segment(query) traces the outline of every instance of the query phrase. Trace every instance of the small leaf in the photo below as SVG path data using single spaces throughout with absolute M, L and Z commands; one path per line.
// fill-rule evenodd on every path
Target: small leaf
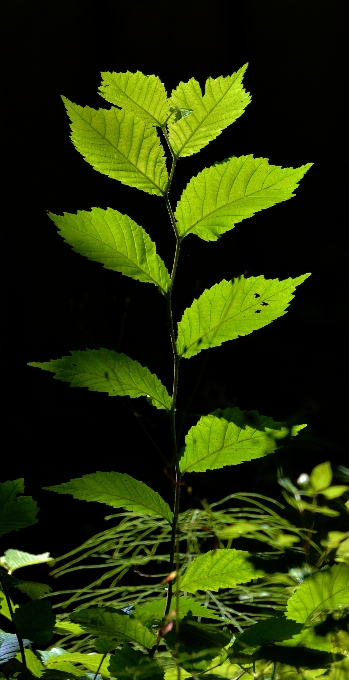
M 52 607 L 50 602 L 46 601 L 31 601 L 19 606 L 14 613 L 14 622 L 18 631 L 21 636 L 29 639 L 33 642 L 40 644 L 48 644 L 53 636 L 53 628 L 55 624 L 55 616 L 52 612 Z
M 334 485 L 320 491 L 318 491 L 328 499 L 334 499 L 339 497 L 343 495 L 349 488 L 348 486 L 342 485 Z
M 328 461 L 315 467 L 312 471 L 310 475 L 310 482 L 313 490 L 319 492 L 325 489 L 330 486 L 332 479 L 332 474 L 331 465 Z
M 6 633 L 0 630 L 0 664 L 7 663 L 10 659 L 15 658 L 17 654 L 20 649 L 17 636 L 18 635 Z M 22 639 L 23 646 L 25 647 L 29 645 L 31 641 L 28 639 Z
M 54 632 L 59 635 L 73 634 L 74 636 L 78 636 L 84 633 L 83 628 L 77 624 L 67 620 L 57 620 L 54 628 Z
M 224 280 L 207 290 L 186 309 L 178 326 L 177 351 L 181 357 L 189 358 L 210 347 L 220 346 L 223 342 L 243 336 L 265 326 L 286 313 L 288 306 L 292 299 L 296 286 L 300 285 L 311 274 L 306 274 L 293 279 L 289 278 L 281 281 L 277 279 L 266 279 L 262 276 L 245 278 L 241 276 L 231 281 Z
M 247 414 L 236 407 L 217 411 L 207 416 L 202 416 L 196 425 L 191 428 L 185 438 L 185 444 L 180 460 L 180 469 L 182 473 L 195 471 L 202 472 L 208 469 L 216 469 L 228 465 L 236 465 L 246 461 L 264 456 L 274 451 L 277 447 L 275 434 L 279 435 L 283 432 L 285 437 L 289 432 L 284 423 L 275 423 L 270 417 L 260 416 L 255 410 Z M 291 431 L 291 436 L 298 433 Z
M 139 71 L 132 73 L 128 71 L 123 73 L 115 73 L 105 72 L 101 73 L 102 77 L 102 84 L 99 89 L 100 95 L 109 102 L 129 112 L 133 112 L 137 118 L 144 120 L 148 125 L 164 127 L 170 112 L 169 105 L 164 84 L 160 80 L 158 76 L 152 75 L 145 75 Z
M 287 609 L 287 617 L 294 620 L 308 625 L 315 620 L 321 613 L 333 609 L 339 609 L 349 604 L 349 566 L 343 563 L 332 566 L 330 569 L 325 568 L 310 575 L 304 581 L 296 590 L 288 602 Z
M 242 79 L 247 68 L 247 64 L 228 77 L 221 76 L 215 79 L 208 78 L 205 85 L 205 92 L 203 96 L 199 83 L 192 77 L 187 83 L 181 82 L 172 93 L 170 101 L 171 106 L 189 110 L 191 114 L 178 120 L 170 118 L 168 123 L 169 139 L 174 155 L 178 157 L 190 156 L 196 153 L 214 139 L 221 134 L 222 130 L 226 128 L 241 116 L 251 97 L 245 91 L 242 85 Z
M 217 615 L 214 611 L 196 602 L 194 598 L 184 596 L 180 596 L 178 601 L 178 609 L 177 613 L 179 618 L 183 618 L 190 610 L 195 617 L 207 618 L 221 621 L 222 617 Z M 136 605 L 134 611 L 134 616 L 143 623 L 146 624 L 152 623 L 155 621 L 161 621 L 164 617 L 165 603 L 164 599 L 158 599 L 145 604 L 146 605 Z M 170 612 L 177 608 L 176 598 L 175 597 L 171 599 Z
M 99 208 L 92 208 L 90 212 L 86 211 L 78 211 L 77 215 L 66 213 L 62 216 L 49 213 L 49 216 L 58 228 L 61 236 L 72 246 L 74 251 L 79 253 L 94 261 L 101 263 L 105 268 L 117 271 L 136 280 L 156 284 L 164 294 L 168 291 L 170 284 L 170 277 L 163 261 L 156 253 L 156 246 L 142 227 L 136 224 L 130 217 L 110 208 L 103 210 Z
M 291 198 L 301 179 L 313 164 L 310 163 L 295 169 L 269 165 L 268 159 L 249 156 L 232 157 L 203 170 L 196 176 L 192 178 L 183 192 L 177 206 L 175 213 L 178 231 L 181 238 L 191 233 L 207 241 L 215 241 L 224 233 L 230 230 L 238 223 L 259 211 Z
M 93 501 L 106 504 L 115 508 L 122 507 L 129 511 L 163 518 L 172 523 L 172 513 L 168 505 L 158 493 L 154 491 L 144 483 L 136 480 L 127 474 L 115 472 L 95 472 L 62 484 L 43 488 L 61 494 L 71 494 L 74 498 L 87 501 Z
M 65 651 L 64 655 L 54 656 L 50 657 L 46 663 L 46 667 L 55 668 L 56 665 L 62 662 L 76 663 L 80 664 L 90 671 L 96 673 L 99 668 L 101 675 L 109 677 L 108 664 L 109 666 L 109 655 L 104 659 L 102 665 L 100 666 L 103 657 L 103 653 L 91 653 L 69 652 Z
M 36 517 L 38 510 L 37 503 L 29 496 L 16 497 L 24 492 L 24 479 L 21 478 L 16 480 L 0 483 L 0 536 L 15 530 L 25 528 L 34 524 L 38 521 Z
M 131 113 L 113 107 L 109 110 L 105 109 L 96 110 L 89 107 L 81 107 L 62 96 L 62 98 L 71 121 L 71 139 L 76 148 L 94 169 L 129 186 L 135 187 L 153 195 L 164 196 L 168 180 L 164 154 L 164 150 L 155 129 L 151 127 Z
M 230 549 L 217 549 L 219 550 L 209 552 L 193 559 L 188 566 L 184 574 L 180 579 L 180 590 L 192 593 L 196 593 L 199 590 L 208 590 L 217 591 L 221 588 L 233 588 L 238 584 L 247 582 L 263 575 L 262 571 L 255 570 L 252 564 L 248 561 L 249 553 L 245 551 Z
M 122 615 L 110 607 L 103 608 L 91 608 L 73 612 L 70 617 L 91 633 L 96 634 L 100 637 L 105 636 L 109 638 L 114 638 L 120 641 L 130 641 L 135 642 L 148 649 L 152 648 L 156 641 L 155 635 L 138 621 L 129 617 L 126 615 Z
M 98 350 L 71 351 L 71 356 L 67 356 L 60 359 L 47 362 L 31 362 L 27 365 L 55 373 L 55 379 L 70 382 L 72 387 L 86 387 L 91 391 L 105 392 L 112 396 L 128 396 L 135 398 L 142 396 L 149 398 L 151 403 L 158 408 L 170 411 L 171 407 L 171 398 L 159 379 L 145 367 L 124 354 L 102 348 Z
M 17 569 L 28 566 L 50 562 L 53 558 L 50 557 L 50 553 L 46 553 L 35 555 L 17 550 L 13 549 L 8 549 L 5 553 L 3 557 L 0 558 L 0 562 L 8 572 L 13 573 Z

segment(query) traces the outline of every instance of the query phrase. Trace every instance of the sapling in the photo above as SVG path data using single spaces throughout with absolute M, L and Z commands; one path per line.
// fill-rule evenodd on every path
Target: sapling
M 172 266 L 169 271 L 148 234 L 130 215 L 121 214 L 116 208 L 80 210 L 75 214 L 49 215 L 64 240 L 78 253 L 114 271 L 157 287 L 166 300 L 168 325 L 172 347 L 173 381 L 170 391 L 158 377 L 135 359 L 112 349 L 75 350 L 63 358 L 28 364 L 53 373 L 56 379 L 113 396 L 145 397 L 151 406 L 167 411 L 172 444 L 170 474 L 173 490 L 173 504 L 171 508 L 158 493 L 139 480 L 116 471 L 92 473 L 46 489 L 123 509 L 117 529 L 104 532 L 82 548 L 107 551 L 106 539 L 114 545 L 112 583 L 103 591 L 103 577 L 95 582 L 96 592 L 83 589 L 71 597 L 67 604 L 90 598 L 71 614 L 71 619 L 95 640 L 93 649 L 110 658 L 109 673 L 117 677 L 187 677 L 197 677 L 211 668 L 222 669 L 226 663 L 250 673 L 252 648 L 259 648 L 252 662 L 259 665 L 260 677 L 276 676 L 276 664 L 290 664 L 290 652 L 266 646 L 302 633 L 304 625 L 309 625 L 310 609 L 301 619 L 291 607 L 281 621 L 267 619 L 264 629 L 254 629 L 264 622 L 244 616 L 252 634 L 244 633 L 239 613 L 223 598 L 243 583 L 257 584 L 264 572 L 252 562 L 248 552 L 231 548 L 239 521 L 245 523 L 239 534 L 259 531 L 259 538 L 275 548 L 290 545 L 307 535 L 293 528 L 295 536 L 286 533 L 282 544 L 282 520 L 259 500 L 236 493 L 235 498 L 251 506 L 246 520 L 212 507 L 180 513 L 180 493 L 183 475 L 235 465 L 273 453 L 286 437 L 295 436 L 305 425 L 289 427 L 254 411 L 247 415 L 236 407 L 204 414 L 186 434 L 184 446 L 179 446 L 176 408 L 181 362 L 203 351 L 252 333 L 285 314 L 297 287 L 307 279 L 308 273 L 283 280 L 241 276 L 216 283 L 185 309 L 178 325 L 173 318 L 172 301 L 180 250 L 189 234 L 207 241 L 233 237 L 225 234 L 246 218 L 292 197 L 297 186 L 312 164 L 284 169 L 252 155 L 224 158 L 191 178 L 174 207 L 170 199 L 170 190 L 178 160 L 198 153 L 240 117 L 251 100 L 242 83 L 247 64 L 229 77 L 207 78 L 204 95 L 196 79 L 179 83 L 168 98 L 164 85 L 157 76 L 137 73 L 103 73 L 100 94 L 112 107 L 97 110 L 63 99 L 70 120 L 72 144 L 95 169 L 118 182 L 163 199 L 175 240 Z M 119 583 L 132 563 L 142 575 L 141 565 L 153 562 L 164 564 L 163 581 L 138 594 L 131 606 L 127 588 Z M 207 532 L 217 537 L 215 549 L 203 552 L 198 536 Z M 259 516 L 261 512 L 274 519 L 265 536 Z M 212 628 L 201 618 L 223 622 L 227 629 Z M 115 543 L 117 531 L 122 538 L 125 552 Z M 299 665 L 309 666 L 309 655 L 305 654 Z M 163 142 L 169 153 L 170 167 L 168 172 Z M 169 545 L 168 555 L 161 554 L 160 545 Z M 342 579 L 345 565 L 336 565 Z M 125 555 L 133 548 L 133 563 Z M 338 573 L 328 576 L 330 587 Z M 233 646 L 233 632 L 239 636 Z

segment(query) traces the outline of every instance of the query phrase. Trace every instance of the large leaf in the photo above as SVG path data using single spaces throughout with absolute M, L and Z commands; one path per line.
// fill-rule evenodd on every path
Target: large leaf
M 283 616 L 281 617 L 272 617 L 256 623 L 248 628 L 240 635 L 239 635 L 235 644 L 238 648 L 240 645 L 250 647 L 256 647 L 263 644 L 285 640 L 300 632 L 302 628 L 302 624 L 290 620 Z
M 249 552 L 232 549 L 218 549 L 194 558 L 189 564 L 184 574 L 180 579 L 179 587 L 181 591 L 195 593 L 199 590 L 208 590 L 217 591 L 221 588 L 233 588 L 238 584 L 247 582 L 254 578 L 261 576 L 263 572 L 256 570 L 248 560 Z
M 33 600 L 37 600 L 41 598 L 50 593 L 52 589 L 49 585 L 41 583 L 29 581 L 24 581 L 17 578 L 7 573 L 3 573 L 2 578 L 7 588 L 14 587 L 26 594 Z M 27 566 L 28 562 L 24 565 L 22 564 L 21 566 Z M 17 550 L 12 552 L 18 552 Z M 36 555 L 31 557 L 37 557 Z M 26 553 L 23 554 L 27 555 Z
M 70 494 L 77 499 L 104 503 L 115 508 L 123 507 L 129 511 L 164 518 L 171 524 L 172 518 L 172 513 L 168 505 L 158 493 L 154 491 L 143 482 L 138 481 L 127 474 L 115 472 L 95 472 L 56 486 L 44 487 L 44 489 L 56 492 L 60 494 Z
M 90 212 L 86 211 L 78 211 L 77 215 L 66 213 L 62 216 L 49 213 L 49 216 L 58 228 L 61 236 L 73 247 L 74 251 L 102 264 L 105 268 L 120 272 L 125 275 L 137 280 L 156 284 L 164 294 L 168 291 L 170 284 L 170 277 L 163 261 L 156 253 L 156 246 L 142 227 L 136 224 L 130 217 L 110 208 L 103 210 L 99 208 L 92 208 Z
M 49 643 L 53 635 L 53 628 L 55 624 L 55 616 L 52 612 L 52 606 L 50 602 L 46 601 L 31 601 L 19 606 L 14 613 L 14 622 L 18 631 L 21 636 L 29 639 L 33 642 L 45 645 Z
M 222 617 L 214 613 L 214 611 L 202 605 L 193 598 L 184 596 L 178 598 L 178 610 L 177 607 L 177 601 L 175 597 L 172 598 L 170 608 L 170 612 L 175 609 L 179 618 L 183 618 L 190 610 L 194 616 L 208 619 L 212 619 L 221 621 Z M 153 623 L 155 621 L 161 621 L 164 617 L 165 603 L 164 599 L 157 599 L 142 605 L 136 605 L 134 611 L 135 618 L 148 625 Z
M 98 669 L 103 676 L 109 677 L 108 664 L 109 666 L 109 655 L 104 659 L 102 665 L 100 665 L 103 658 L 103 654 L 91 653 L 68 652 L 55 656 L 51 656 L 48 660 L 45 665 L 48 668 L 55 668 L 56 665 L 62 662 L 78 663 L 82 665 L 87 669 L 96 673 Z
M 192 233 L 207 241 L 215 241 L 224 233 L 234 227 L 238 223 L 259 211 L 291 198 L 301 179 L 310 167 L 311 163 L 295 169 L 269 165 L 266 159 L 249 156 L 233 157 L 205 169 L 191 179 L 178 202 L 175 214 L 179 234 L 182 238 L 188 234 Z
M 121 108 L 134 113 L 136 117 L 141 119 L 150 125 L 163 127 L 165 124 L 170 112 L 169 105 L 164 85 L 160 80 L 158 76 L 152 75 L 145 75 L 139 71 L 132 73 L 128 71 L 124 73 L 118 73 L 102 72 L 102 84 L 99 89 L 100 95 L 109 102 Z
M 277 279 L 266 279 L 262 276 L 245 278 L 241 276 L 231 281 L 224 280 L 207 290 L 186 309 L 178 326 L 177 352 L 181 357 L 188 358 L 197 354 L 203 349 L 218 346 L 228 340 L 232 340 L 265 326 L 286 313 L 296 287 L 304 281 L 311 274 L 306 274 L 293 279 L 289 278 L 281 281 Z
M 196 153 L 219 135 L 227 127 L 240 117 L 250 100 L 250 96 L 245 91 L 242 85 L 242 80 L 247 67 L 247 63 L 235 73 L 226 77 L 221 76 L 215 79 L 208 78 L 205 85 L 205 92 L 203 96 L 199 83 L 193 78 L 186 83 L 181 82 L 172 93 L 170 102 L 174 107 L 193 111 L 190 115 L 184 117 L 177 121 L 173 118 L 170 118 L 168 125 L 170 143 L 175 156 L 189 156 Z
M 21 478 L 16 480 L 0 483 L 0 536 L 6 533 L 24 528 L 34 524 L 38 521 L 36 517 L 38 510 L 37 503 L 29 496 L 25 496 L 17 497 L 24 492 L 24 479 Z
M 148 193 L 160 196 L 164 195 L 168 179 L 163 149 L 158 136 L 156 130 L 132 114 L 116 108 L 95 110 L 89 107 L 82 107 L 63 97 L 63 101 L 71 121 L 71 136 L 74 146 L 93 167 L 100 172 L 118 180 L 124 184 L 140 189 Z
M 70 382 L 72 387 L 86 387 L 91 391 L 105 392 L 112 396 L 129 396 L 133 398 L 143 396 L 147 397 L 148 401 L 158 408 L 169 411 L 171 407 L 171 399 L 166 389 L 156 375 L 152 374 L 147 367 L 141 366 L 138 362 L 123 354 L 102 348 L 98 350 L 71 351 L 71 356 L 67 356 L 60 359 L 47 362 L 31 362 L 27 365 L 55 373 L 55 379 Z
M 326 675 L 326 680 L 348 680 L 349 674 L 349 657 L 340 661 L 334 663 L 331 668 L 329 675 Z
M 297 589 L 288 602 L 287 609 L 287 617 L 302 623 L 309 624 L 316 620 L 322 612 L 326 612 L 332 609 L 338 609 L 349 605 L 349 566 L 344 563 L 340 563 L 329 568 L 325 568 L 310 575 L 304 581 Z
M 54 558 L 51 558 L 48 552 L 37 555 L 13 549 L 8 549 L 4 554 L 4 556 L 0 558 L 0 562 L 9 573 L 12 573 L 16 570 L 23 567 L 28 566 L 50 562 Z
M 110 638 L 114 638 L 121 641 L 130 641 L 135 642 L 146 648 L 150 649 L 156 643 L 156 638 L 154 634 L 137 620 L 121 614 L 109 607 L 104 608 L 91 608 L 72 613 L 71 618 L 91 633 L 96 634 L 100 637 L 106 636 Z
M 182 473 L 195 471 L 202 472 L 208 469 L 216 469 L 228 465 L 236 465 L 245 461 L 261 457 L 274 451 L 277 447 L 277 442 L 290 433 L 284 423 L 274 422 L 272 418 L 260 415 L 255 411 L 247 413 L 236 407 L 216 411 L 209 415 L 201 417 L 197 424 L 190 429 L 185 439 L 185 445 L 180 460 L 180 468 Z M 303 426 L 292 427 L 291 435 L 295 435 Z

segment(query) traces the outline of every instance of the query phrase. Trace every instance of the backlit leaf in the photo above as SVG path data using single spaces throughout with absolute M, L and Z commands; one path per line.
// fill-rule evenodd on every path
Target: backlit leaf
M 154 634 L 137 620 L 121 614 L 109 607 L 104 608 L 91 608 L 72 613 L 71 618 L 91 633 L 96 634 L 100 637 L 106 636 L 110 638 L 112 637 L 118 640 L 128 642 L 130 641 L 135 642 L 146 648 L 150 649 L 156 643 L 156 638 Z
M 102 72 L 102 84 L 99 89 L 101 96 L 109 102 L 128 111 L 133 112 L 136 116 L 152 126 L 164 126 L 170 113 L 169 106 L 164 84 L 160 81 L 159 77 L 154 75 L 145 75 L 138 71 L 135 74 L 128 71 L 123 73 L 118 73 Z
M 71 121 L 72 141 L 76 148 L 94 169 L 129 186 L 135 187 L 151 194 L 160 196 L 164 195 L 168 179 L 163 149 L 156 130 L 132 114 L 114 107 L 109 110 L 105 109 L 96 110 L 89 107 L 82 107 L 63 97 L 63 101 Z
M 142 227 L 136 224 L 130 217 L 110 208 L 103 210 L 99 208 L 92 208 L 91 211 L 78 211 L 77 215 L 66 213 L 62 216 L 49 213 L 49 216 L 58 228 L 61 236 L 72 246 L 74 251 L 79 253 L 94 261 L 101 263 L 105 268 L 113 270 L 140 281 L 154 283 L 165 294 L 170 286 L 170 277 L 163 261 L 156 252 L 156 246 Z
M 148 368 L 141 366 L 138 362 L 123 354 L 102 348 L 98 350 L 71 351 L 71 356 L 67 356 L 60 359 L 47 362 L 31 362 L 27 365 L 55 373 L 55 379 L 70 382 L 72 387 L 86 387 L 91 391 L 105 392 L 112 396 L 129 396 L 133 398 L 144 396 L 157 408 L 169 411 L 171 407 L 171 399 L 166 389 L 156 375 L 152 374 Z
M 181 82 L 172 93 L 170 103 L 174 107 L 191 111 L 190 115 L 184 117 L 177 121 L 175 116 L 168 121 L 169 138 L 172 149 L 176 157 L 189 156 L 196 153 L 219 135 L 227 127 L 240 117 L 250 100 L 250 96 L 245 91 L 242 85 L 242 80 L 247 67 L 247 63 L 235 73 L 226 77 L 221 76 L 215 79 L 208 78 L 205 85 L 205 94 L 203 95 L 199 84 L 193 77 L 187 83 Z
M 13 549 L 8 549 L 4 554 L 0 561 L 4 568 L 11 573 L 18 569 L 23 567 L 28 566 L 50 562 L 54 558 L 51 558 L 48 552 L 36 555 L 21 551 Z
M 180 468 L 182 473 L 195 471 L 202 472 L 208 469 L 216 469 L 228 465 L 236 465 L 245 461 L 261 457 L 275 450 L 282 435 L 286 436 L 289 432 L 284 423 L 274 422 L 272 418 L 260 415 L 255 411 L 247 413 L 236 407 L 216 411 L 209 415 L 201 417 L 197 424 L 190 429 L 185 439 L 185 443 L 180 460 Z M 303 426 L 297 426 L 292 429 L 291 435 L 295 435 Z
M 171 601 L 170 612 L 175 609 L 176 609 L 179 618 L 182 618 L 187 614 L 189 610 L 192 612 L 193 616 L 210 619 L 221 620 L 221 616 L 219 616 L 212 610 L 202 605 L 193 598 L 184 596 L 181 596 L 178 601 L 178 610 L 175 596 Z M 160 621 L 164 618 L 165 603 L 165 599 L 158 599 L 142 605 L 136 605 L 134 612 L 135 617 L 143 623 L 149 624 L 149 622 Z
M 192 593 L 196 593 L 199 590 L 208 590 L 217 591 L 221 588 L 233 588 L 238 584 L 247 582 L 262 575 L 263 572 L 256 570 L 248 560 L 249 552 L 232 549 L 218 549 L 194 558 L 189 564 L 184 574 L 180 579 L 180 590 Z
M 300 285 L 311 274 L 306 274 L 293 279 L 289 278 L 281 281 L 277 279 L 266 279 L 262 276 L 245 278 L 241 276 L 230 281 L 224 280 L 207 290 L 186 309 L 181 320 L 178 325 L 177 349 L 180 356 L 188 358 L 197 354 L 203 349 L 218 346 L 228 340 L 232 340 L 265 326 L 286 313 L 288 306 L 292 299 L 296 286 Z
M 207 241 L 215 241 L 222 235 L 244 219 L 249 218 L 259 211 L 291 198 L 301 179 L 310 167 L 311 163 L 295 169 L 269 165 L 268 160 L 249 156 L 233 157 L 205 169 L 191 179 L 178 202 L 175 214 L 179 235 L 183 238 L 190 233 L 194 234 Z
M 287 607 L 287 617 L 302 623 L 309 624 L 317 620 L 321 613 L 333 609 L 340 609 L 349 605 L 349 566 L 344 563 L 334 565 L 330 568 L 325 568 L 310 575 L 304 581 L 296 590 L 289 600 Z
M 43 488 L 61 494 L 70 494 L 77 499 L 104 503 L 115 508 L 123 507 L 127 510 L 157 517 L 164 517 L 170 524 L 172 520 L 172 513 L 168 505 L 159 494 L 142 482 L 136 480 L 127 474 L 115 472 L 97 472 L 73 479 L 66 483 Z

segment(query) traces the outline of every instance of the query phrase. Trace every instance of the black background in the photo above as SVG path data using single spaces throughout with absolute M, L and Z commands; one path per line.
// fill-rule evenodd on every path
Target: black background
M 67 549 L 101 528 L 105 508 L 40 491 L 42 487 L 98 470 L 126 472 L 142 480 L 170 499 L 170 483 L 163 472 L 164 462 L 143 431 L 145 427 L 166 456 L 170 447 L 167 416 L 141 400 L 111 399 L 105 395 L 72 389 L 43 372 L 26 366 L 28 361 L 45 361 L 68 354 L 70 350 L 103 347 L 123 351 L 147 366 L 171 389 L 172 367 L 164 298 L 153 288 L 109 271 L 77 255 L 58 236 L 45 211 L 60 214 L 98 206 L 116 208 L 142 225 L 156 242 L 159 253 L 170 269 L 175 243 L 163 201 L 98 174 L 76 151 L 70 141 L 68 119 L 59 96 L 63 94 L 78 104 L 99 108 L 107 103 L 97 95 L 101 71 L 137 71 L 159 75 L 168 90 L 194 76 L 203 88 L 207 77 L 227 76 L 249 61 L 244 83 L 253 100 L 242 117 L 197 155 L 180 161 L 171 193 L 172 206 L 191 176 L 220 159 L 251 153 L 287 168 L 314 162 L 292 200 L 260 213 L 211 244 L 190 235 L 183 243 L 174 296 L 175 320 L 207 286 L 243 273 L 281 279 L 312 271 L 312 275 L 298 290 L 287 315 L 257 333 L 209 352 L 205 372 L 189 411 L 196 414 L 234 405 L 279 419 L 309 423 L 306 435 L 274 457 L 192 477 L 193 497 L 213 500 L 239 489 L 278 493 L 275 481 L 278 464 L 294 479 L 325 459 L 345 466 L 347 414 L 345 313 L 348 268 L 344 206 L 346 161 L 344 156 L 345 2 L 338 0 L 262 0 L 234 2 L 222 0 L 175 2 L 132 0 L 128 3 L 98 0 L 13 0 L 3 3 L 2 112 L 3 170 L 2 235 L 6 309 L 4 361 L 3 442 L 1 480 L 25 477 L 26 491 L 39 500 L 41 531 L 36 526 L 8 539 L 5 546 L 37 551 Z M 178 406 L 180 415 L 207 353 L 203 352 L 189 362 L 182 360 Z M 185 421 L 185 431 L 197 421 L 195 415 Z M 183 508 L 189 504 L 183 492 Z

